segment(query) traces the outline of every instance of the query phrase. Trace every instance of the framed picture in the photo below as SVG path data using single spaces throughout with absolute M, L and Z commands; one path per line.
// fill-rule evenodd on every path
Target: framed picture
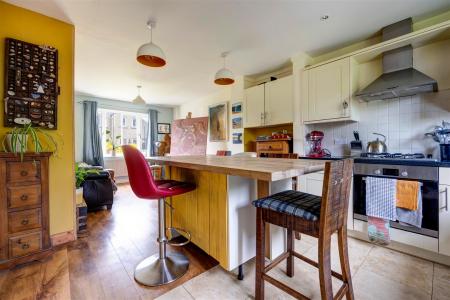
M 171 132 L 171 124 L 169 123 L 157 123 L 157 133 L 160 134 L 170 134 Z
M 209 140 L 213 142 L 222 141 L 228 141 L 227 127 L 228 119 L 228 115 L 227 102 L 224 103 L 217 104 L 215 105 L 209 106 Z
M 233 133 L 233 144 L 242 144 L 242 133 Z
M 235 129 L 241 129 L 242 127 L 242 117 L 233 117 L 232 120 L 232 128 Z
M 232 114 L 238 114 L 242 112 L 242 102 L 237 102 L 232 104 Z

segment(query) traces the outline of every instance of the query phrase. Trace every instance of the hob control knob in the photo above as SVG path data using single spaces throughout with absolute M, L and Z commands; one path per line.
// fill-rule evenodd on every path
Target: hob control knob
M 401 176 L 405 177 L 408 176 L 408 172 L 406 171 L 402 171 L 401 174 Z
M 380 175 L 381 174 L 381 170 L 380 169 L 376 169 L 374 172 L 375 175 Z

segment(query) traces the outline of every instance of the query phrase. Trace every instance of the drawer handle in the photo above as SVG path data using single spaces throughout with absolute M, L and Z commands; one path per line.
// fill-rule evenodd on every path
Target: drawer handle
M 24 250 L 28 249 L 30 246 L 28 243 L 24 243 L 26 244 L 22 244 L 21 248 Z
M 29 200 L 28 199 L 28 195 L 24 194 L 19 198 L 23 201 Z
M 29 220 L 27 219 L 23 219 L 21 222 L 22 225 L 28 225 L 29 224 Z
M 21 176 L 24 177 L 28 175 L 28 172 L 24 170 L 23 169 L 20 173 Z

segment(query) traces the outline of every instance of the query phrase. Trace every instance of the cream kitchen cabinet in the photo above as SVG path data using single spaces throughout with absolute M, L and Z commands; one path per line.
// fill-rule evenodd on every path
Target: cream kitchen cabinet
M 293 83 L 292 76 L 288 76 L 246 89 L 245 91 L 244 104 L 244 111 L 245 115 L 244 120 L 244 127 L 253 127 L 266 126 L 290 123 L 293 123 Z
M 308 124 L 333 121 L 350 120 L 356 119 L 353 106 L 352 108 L 350 73 L 350 59 L 349 57 L 308 69 L 304 70 L 302 78 L 302 103 L 304 124 Z
M 292 76 L 287 76 L 265 84 L 265 125 L 272 125 L 288 123 L 293 123 L 293 80 Z
M 244 105 L 244 111 L 245 115 L 244 120 L 244 127 L 256 127 L 264 125 L 264 119 L 265 107 L 264 103 L 265 97 L 264 98 L 265 93 L 265 89 L 264 84 L 263 84 L 252 87 L 245 90 Z
M 450 168 L 439 168 L 439 231 L 439 253 L 445 255 L 450 256 L 450 214 L 449 199 L 448 199 L 450 191 Z

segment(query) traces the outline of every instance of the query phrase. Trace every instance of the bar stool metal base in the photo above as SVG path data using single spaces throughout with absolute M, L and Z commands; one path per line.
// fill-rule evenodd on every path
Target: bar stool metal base
M 187 257 L 181 253 L 170 252 L 172 253 L 167 253 L 166 258 L 160 259 L 159 254 L 155 254 L 145 259 L 139 263 L 135 269 L 134 276 L 135 280 L 141 284 L 148 286 L 158 286 L 172 282 L 184 275 L 187 271 L 189 267 L 189 261 Z

